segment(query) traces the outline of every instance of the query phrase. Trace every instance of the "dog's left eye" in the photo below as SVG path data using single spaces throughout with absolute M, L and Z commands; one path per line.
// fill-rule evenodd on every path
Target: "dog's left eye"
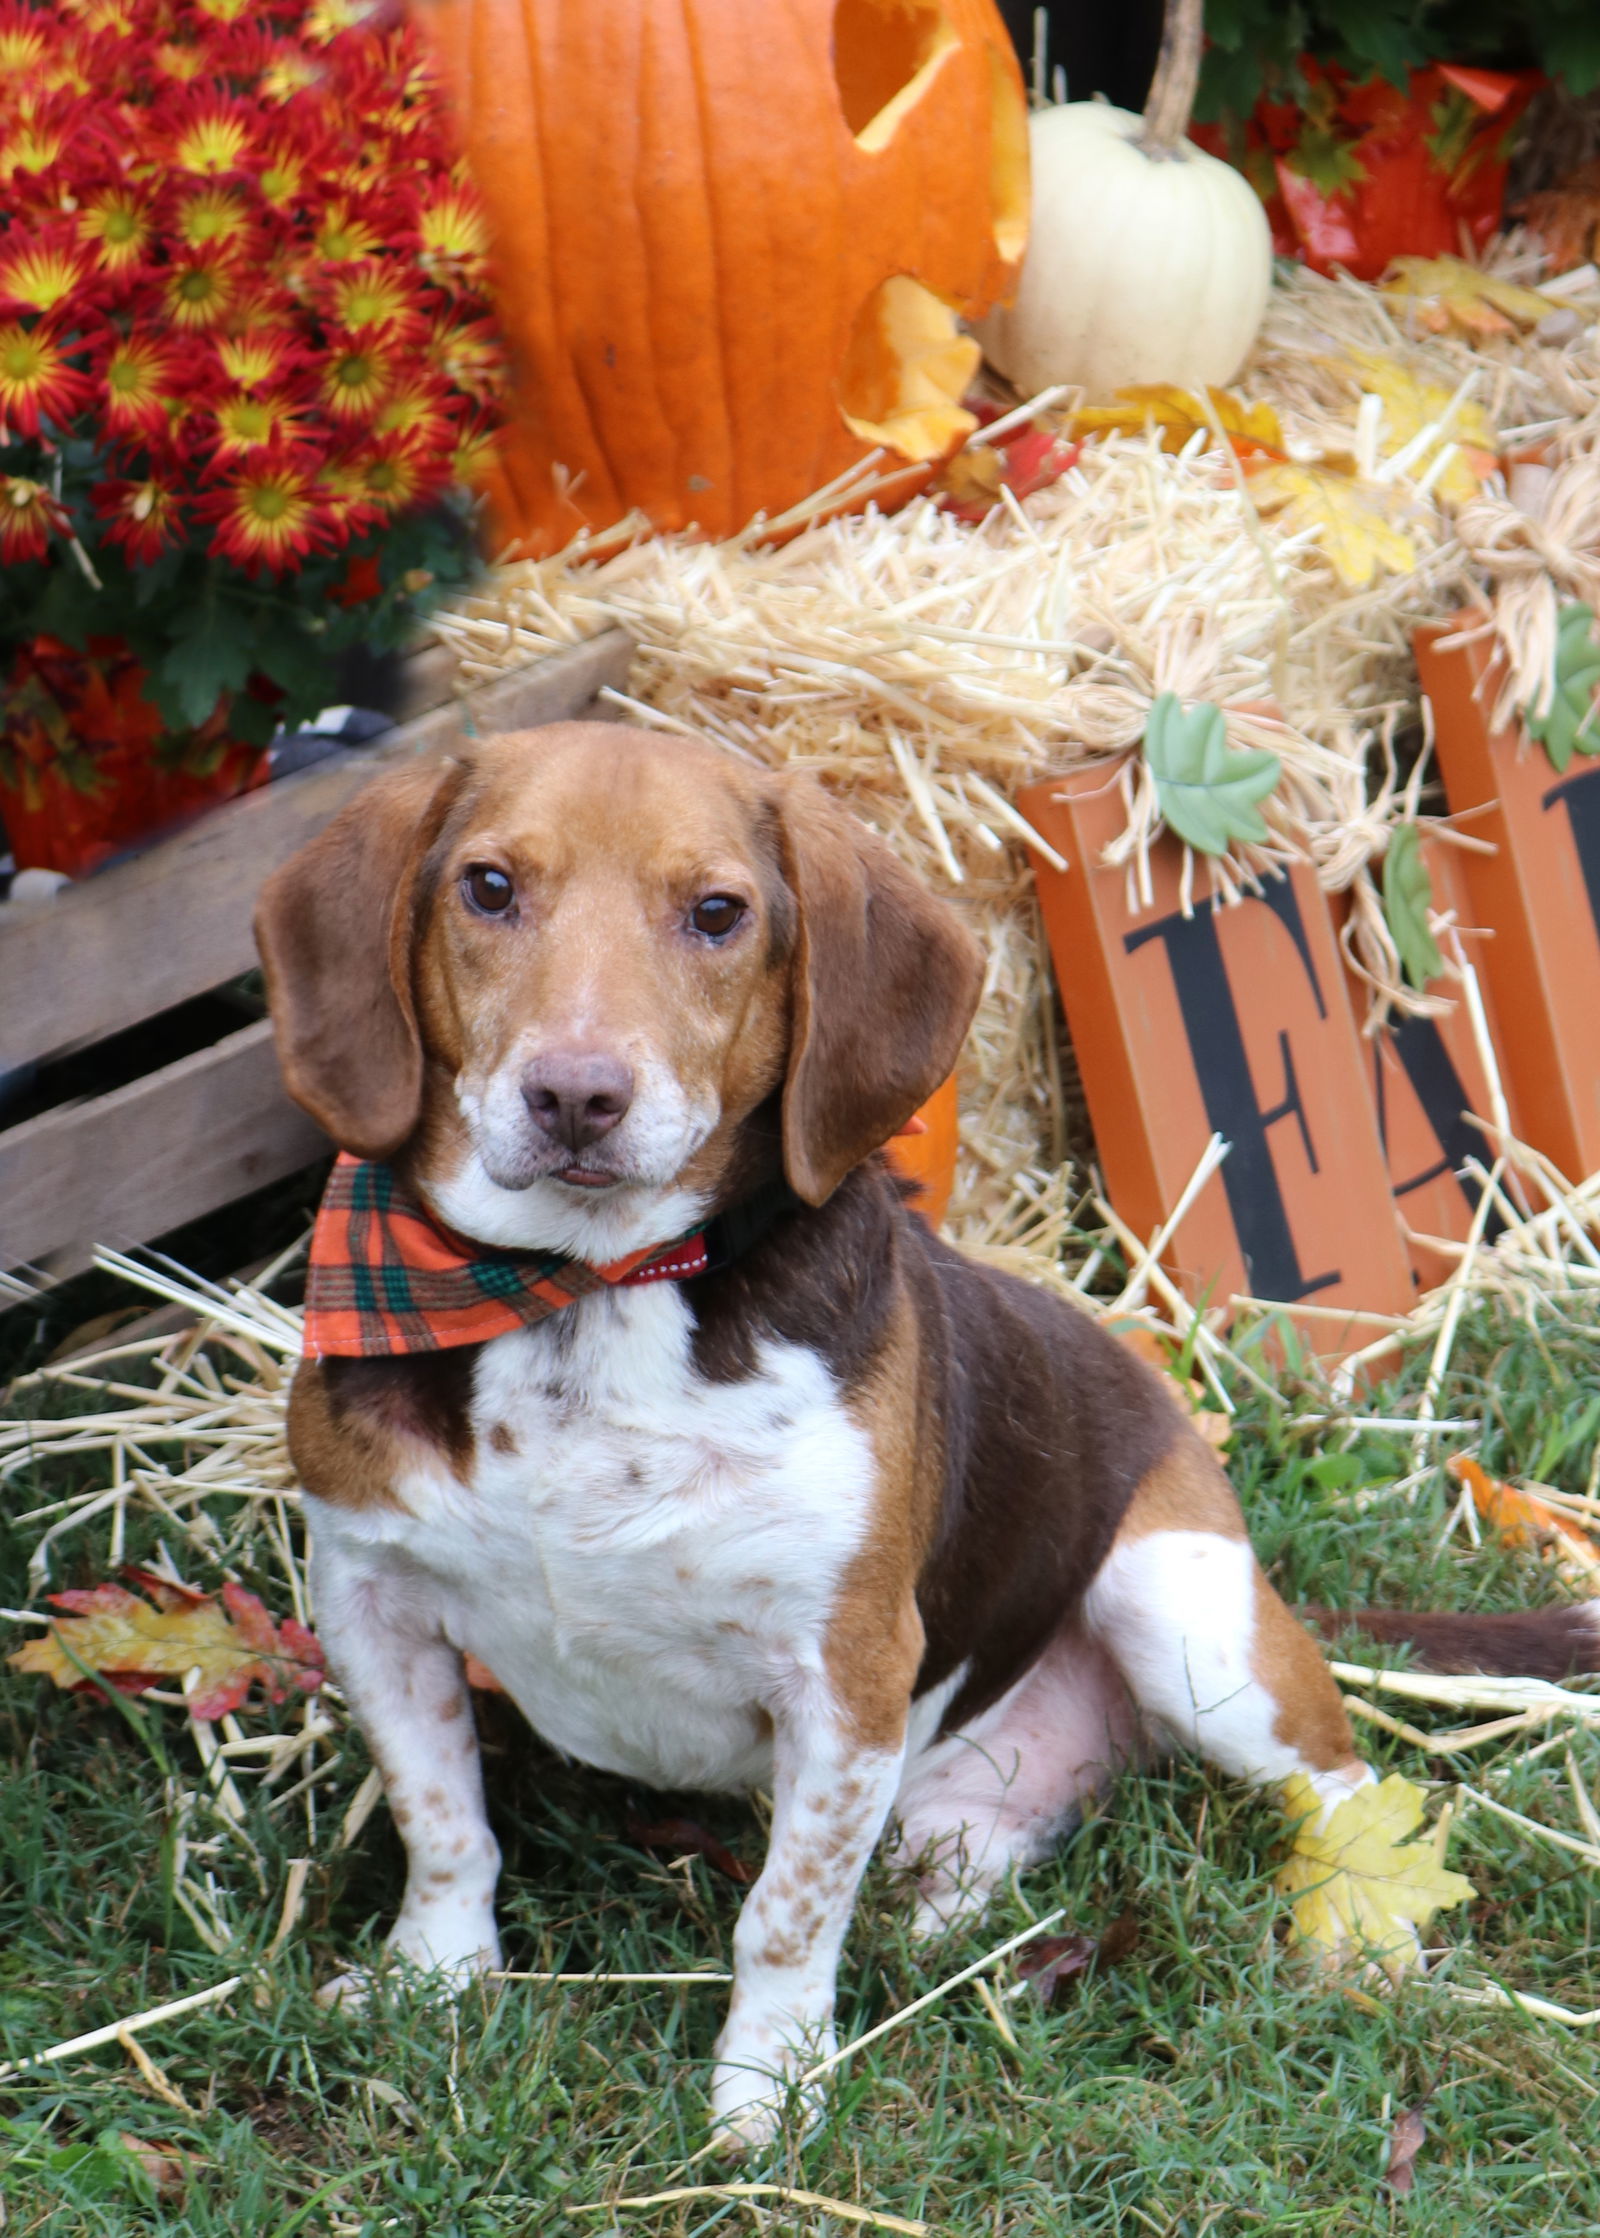
M 713 894 L 702 899 L 690 913 L 689 922 L 696 931 L 714 940 L 722 939 L 731 933 L 746 913 L 746 905 L 736 897 L 725 894 Z

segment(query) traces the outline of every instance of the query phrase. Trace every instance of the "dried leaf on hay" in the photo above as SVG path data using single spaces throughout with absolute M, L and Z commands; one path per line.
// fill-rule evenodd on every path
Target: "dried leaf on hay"
M 1473 339 L 1515 333 L 1518 329 L 1534 327 L 1557 306 L 1553 300 L 1537 292 L 1514 284 L 1451 255 L 1428 259 L 1410 256 L 1396 258 L 1380 287 L 1401 314 L 1429 331 L 1443 334 L 1452 328 Z
M 1326 1966 L 1367 1955 L 1395 1975 L 1417 1964 L 1416 1935 L 1440 1911 L 1457 1906 L 1477 1894 L 1470 1881 L 1442 1866 L 1440 1828 L 1425 1839 L 1415 1839 L 1425 1811 L 1422 1791 L 1398 1774 L 1356 1790 L 1320 1823 L 1323 1803 L 1308 1777 L 1297 1773 L 1283 1784 L 1285 1815 L 1300 1820 L 1275 1885 L 1291 1902 L 1292 1940 Z
M 1419 558 L 1415 542 L 1392 520 L 1393 500 L 1385 491 L 1324 468 L 1285 463 L 1265 466 L 1250 476 L 1250 494 L 1263 515 L 1283 514 L 1289 526 L 1311 532 L 1341 582 L 1353 589 L 1366 588 L 1380 573 L 1407 574 L 1415 569 Z
M 218 1598 L 148 1572 L 131 1569 L 123 1573 L 144 1589 L 145 1598 L 113 1582 L 51 1595 L 52 1604 L 68 1612 L 67 1620 L 8 1656 L 8 1664 L 21 1672 L 45 1675 L 65 1691 L 90 1688 L 83 1665 L 125 1694 L 138 1694 L 166 1680 L 182 1681 L 199 1672 L 187 1703 L 195 1717 L 211 1721 L 241 1707 L 257 1683 L 271 1701 L 281 1702 L 292 1689 L 312 1693 L 323 1683 L 324 1663 L 320 1642 L 291 1616 L 276 1625 L 258 1596 L 230 1580 Z
M 1199 431 L 1213 438 L 1218 428 L 1239 458 L 1284 458 L 1284 435 L 1276 411 L 1267 401 L 1248 401 L 1232 391 L 1210 387 L 1203 394 L 1171 384 L 1143 384 L 1120 388 L 1108 404 L 1080 407 L 1071 412 L 1068 423 L 1074 435 L 1085 437 L 1114 430 L 1135 433 L 1154 425 L 1164 451 L 1180 453 Z
M 1600 1588 L 1600 1551 L 1581 1526 L 1529 1488 L 1515 1486 L 1491 1476 L 1473 1456 L 1457 1453 L 1446 1464 L 1449 1475 L 1469 1489 L 1477 1512 L 1506 1546 L 1535 1548 L 1549 1557 L 1568 1580 L 1591 1593 Z
M 1351 347 L 1334 363 L 1349 370 L 1364 392 L 1378 397 L 1384 406 L 1381 451 L 1386 458 L 1403 452 L 1429 429 L 1438 429 L 1438 441 L 1422 448 L 1412 479 L 1425 472 L 1444 445 L 1455 445 L 1454 453 L 1431 481 L 1442 499 L 1455 504 L 1470 501 L 1499 466 L 1499 439 L 1493 422 L 1481 403 L 1460 394 L 1460 385 L 1430 378 L 1401 358 L 1375 350 Z

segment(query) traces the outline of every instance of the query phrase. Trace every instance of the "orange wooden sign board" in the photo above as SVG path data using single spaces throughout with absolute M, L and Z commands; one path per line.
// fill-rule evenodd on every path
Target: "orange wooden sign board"
M 1039 894 L 1107 1187 L 1120 1216 L 1143 1238 L 1168 1218 L 1215 1131 L 1231 1149 L 1175 1232 L 1165 1259 L 1190 1299 L 1220 1302 L 1240 1293 L 1319 1309 L 1300 1324 L 1312 1349 L 1335 1355 L 1364 1340 L 1360 1310 L 1382 1315 L 1408 1311 L 1414 1291 L 1364 1077 L 1363 1059 L 1326 900 L 1308 864 L 1230 908 L 1199 902 L 1187 918 L 1180 907 L 1182 844 L 1166 836 L 1151 850 L 1154 902 L 1129 913 L 1124 873 L 1100 867 L 1102 850 L 1123 826 L 1122 796 L 1099 768 L 1040 783 L 1020 795 L 1019 808 L 1071 865 L 1065 873 L 1037 866 Z
M 1360 1036 L 1364 1074 L 1416 1288 L 1430 1288 L 1446 1280 L 1457 1262 L 1451 1253 L 1429 1246 L 1428 1237 L 1463 1244 L 1469 1235 L 1482 1185 L 1467 1168 L 1470 1159 L 1487 1168 L 1495 1156 L 1494 1142 L 1469 1120 L 1493 1121 L 1492 1100 L 1484 1062 L 1457 979 L 1448 975 L 1431 982 L 1428 991 L 1454 998 L 1454 1007 L 1444 1016 L 1394 1018 L 1380 1030 Z M 1453 909 L 1463 954 L 1482 982 L 1490 935 L 1475 922 L 1464 870 L 1464 851 L 1428 836 L 1422 839 L 1422 856 L 1430 876 L 1436 910 Z M 1369 999 L 1367 986 L 1351 973 L 1349 987 L 1353 1009 L 1359 1018 Z M 1498 1061 L 1499 1042 L 1491 1000 L 1484 990 L 1490 1040 Z M 1491 1241 L 1502 1222 L 1491 1208 L 1482 1231 Z
M 1518 1132 L 1575 1182 L 1600 1169 L 1600 761 L 1576 756 L 1563 777 L 1519 727 L 1492 733 L 1486 717 L 1499 683 L 1493 656 L 1486 644 L 1442 645 L 1447 629 L 1417 632 L 1418 669 L 1434 711 L 1437 757 L 1451 811 L 1470 832 L 1495 844 L 1494 855 L 1465 857 L 1462 872 L 1475 923 L 1495 928 L 1480 966 L 1496 1006 L 1498 1048 L 1510 1081 Z

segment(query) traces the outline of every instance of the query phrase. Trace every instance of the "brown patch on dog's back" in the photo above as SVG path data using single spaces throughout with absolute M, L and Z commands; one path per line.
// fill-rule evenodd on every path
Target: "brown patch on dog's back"
M 1136 1485 L 1116 1537 L 1121 1545 L 1164 1531 L 1200 1531 L 1239 1541 L 1248 1535 L 1237 1498 L 1227 1477 L 1202 1439 L 1186 1431 Z

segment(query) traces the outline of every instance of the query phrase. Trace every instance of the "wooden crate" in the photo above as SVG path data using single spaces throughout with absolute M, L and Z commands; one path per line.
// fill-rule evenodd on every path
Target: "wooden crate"
M 449 695 L 449 665 L 426 654 L 408 664 L 408 718 L 363 748 L 346 748 L 233 803 L 47 902 L 0 905 L 0 1075 L 124 1033 L 251 970 L 258 963 L 250 927 L 262 880 L 381 771 L 474 734 L 514 730 L 587 713 L 604 687 L 624 684 L 633 646 L 614 629 L 482 687 L 462 701 Z M 0 1128 L 0 1307 L 87 1266 L 96 1245 L 145 1242 L 326 1156 L 330 1144 L 281 1088 L 267 1020 L 259 1019 L 126 1085 Z

